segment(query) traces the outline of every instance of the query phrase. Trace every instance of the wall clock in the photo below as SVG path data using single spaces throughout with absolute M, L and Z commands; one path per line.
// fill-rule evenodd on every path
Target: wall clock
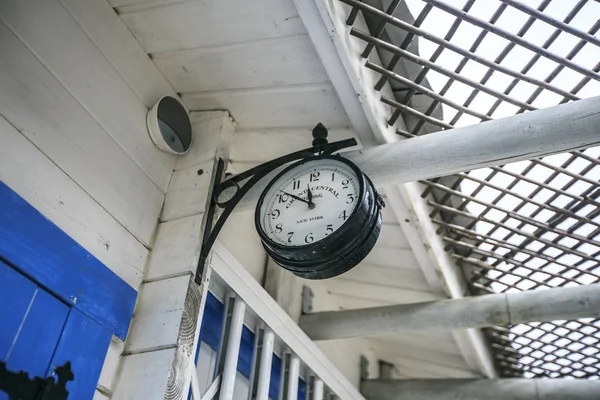
M 357 265 L 371 250 L 379 237 L 381 226 L 381 210 L 383 203 L 368 177 L 353 163 L 339 156 L 325 154 L 304 159 L 286 168 L 269 183 L 259 199 L 255 214 L 255 224 L 265 249 L 275 262 L 300 277 L 311 279 L 323 279 L 340 275 Z

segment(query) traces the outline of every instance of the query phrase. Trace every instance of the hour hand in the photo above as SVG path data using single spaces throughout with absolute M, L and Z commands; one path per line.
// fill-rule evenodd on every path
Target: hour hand
M 315 208 L 315 204 L 312 201 L 313 196 L 312 193 L 310 189 L 310 186 L 307 182 L 308 203 L 310 209 L 314 209 Z
M 307 200 L 293 194 L 285 192 L 286 191 L 281 190 L 279 191 L 297 200 L 305 203 L 310 205 L 311 203 Z

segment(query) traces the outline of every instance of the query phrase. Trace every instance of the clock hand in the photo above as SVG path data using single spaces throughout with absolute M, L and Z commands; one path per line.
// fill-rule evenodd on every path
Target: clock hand
M 295 195 L 286 192 L 282 190 L 279 191 L 297 200 L 305 203 L 310 205 L 311 203 L 307 200 Z
M 312 200 L 313 196 L 311 191 L 310 188 L 309 184 L 307 182 L 308 197 L 308 201 L 309 209 L 314 209 L 316 205 L 312 202 Z

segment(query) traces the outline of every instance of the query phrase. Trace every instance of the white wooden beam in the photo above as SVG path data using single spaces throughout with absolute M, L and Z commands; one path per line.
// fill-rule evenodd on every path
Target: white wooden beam
M 300 327 L 314 340 L 325 340 L 367 336 L 407 330 L 438 329 L 456 329 L 477 328 L 493 326 L 506 326 L 511 324 L 596 317 L 600 316 L 600 283 L 592 285 L 515 293 L 506 293 L 431 302 L 397 305 L 354 310 L 323 312 L 301 316 Z
M 445 293 L 448 297 L 455 299 L 464 297 L 468 291 L 467 284 L 459 267 L 451 260 L 450 256 L 444 249 L 444 244 L 437 233 L 434 225 L 429 217 L 429 211 L 427 205 L 420 196 L 422 192 L 421 184 L 413 182 L 395 185 L 386 188 L 385 192 L 388 197 L 390 205 L 397 217 L 400 225 L 427 280 L 436 293 Z M 489 378 L 498 377 L 490 347 L 482 331 L 477 329 L 453 330 L 452 333 L 455 340 L 467 364 L 474 370 L 480 371 Z
M 378 143 L 396 140 L 393 127 L 388 126 L 386 122 L 388 109 L 379 100 L 380 93 L 373 89 L 378 78 L 377 74 L 363 66 L 363 60 L 358 55 L 365 44 L 348 34 L 349 27 L 345 23 L 347 6 L 337 2 L 331 2 L 316 0 L 293 0 L 299 15 L 307 31 L 320 59 L 355 130 L 359 133 L 362 143 L 366 146 L 371 146 Z M 390 89 L 388 85 L 384 91 Z
M 441 379 L 419 380 L 369 380 L 362 383 L 361 390 L 364 395 L 371 400 L 444 400 L 448 399 L 465 400 L 508 400 L 597 400 L 600 392 L 600 381 L 579 379 L 572 380 L 562 379 L 522 379 Z
M 600 96 L 592 98 L 473 125 L 427 135 L 358 151 L 345 153 L 345 157 L 355 162 L 377 187 L 449 175 L 480 168 L 500 165 L 600 145 L 600 135 L 597 130 L 600 123 Z M 247 194 L 238 207 L 242 208 L 254 205 L 269 179 L 263 179 L 262 184 L 258 184 Z

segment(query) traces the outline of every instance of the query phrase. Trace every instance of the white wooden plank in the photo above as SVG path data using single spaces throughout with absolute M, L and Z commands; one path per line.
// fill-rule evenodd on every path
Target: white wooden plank
M 203 231 L 202 226 L 204 214 L 198 214 L 188 217 L 179 219 L 172 221 L 160 223 L 157 230 L 156 237 L 150 258 L 148 264 L 145 280 L 150 281 L 180 275 L 184 273 L 195 272 L 200 252 Z
M 332 297 L 336 302 L 341 310 L 354 309 L 361 309 L 367 307 L 376 307 L 393 304 L 389 301 L 385 301 L 369 299 L 356 297 L 352 295 L 339 294 L 335 294 L 331 293 Z
M 406 249 L 410 249 L 410 245 L 401 228 L 400 225 L 393 223 L 386 223 L 385 220 L 382 226 L 381 233 L 376 245 L 378 247 L 385 247 Z M 386 209 L 390 206 L 386 204 Z
M 131 326 L 126 347 L 127 353 L 137 353 L 172 346 L 176 346 L 185 306 L 187 292 L 190 281 L 190 274 L 178 277 L 153 282 L 145 283 L 140 293 Z
M 475 376 L 471 371 L 459 369 L 459 368 L 433 364 L 419 360 L 402 357 L 389 357 L 389 356 L 384 359 L 393 363 L 401 374 L 405 373 L 410 375 L 415 378 L 471 378 Z
M 114 399 L 125 400 L 137 400 L 141 399 L 152 400 L 165 400 L 165 391 L 168 385 L 169 375 L 172 365 L 178 362 L 181 351 L 176 348 L 166 348 L 168 349 L 154 351 L 143 353 L 124 356 L 122 360 L 122 371 L 120 375 L 118 384 L 112 396 Z
M 144 173 L 107 133 L 99 126 L 83 108 L 34 56 L 4 25 L 0 23 L 0 51 L 4 54 L 11 54 L 0 65 L 0 102 L 3 106 L 2 115 L 66 173 L 129 231 L 141 241 L 148 246 L 155 227 L 163 200 L 163 195 Z
M 462 354 L 455 341 L 451 331 L 437 330 L 428 330 L 430 331 L 408 332 L 399 335 L 395 334 L 381 335 L 368 339 L 368 343 L 373 343 L 376 347 L 380 343 L 387 343 L 391 348 L 400 347 L 407 347 L 417 349 L 423 348 L 450 355 L 461 356 Z
M 146 115 L 148 110 L 90 38 L 58 0 L 7 0 L 0 3 L 0 18 L 38 58 L 44 65 L 67 89 L 71 94 L 125 151 L 162 191 L 165 192 L 175 163 L 175 156 L 158 150 L 149 138 L 146 126 Z
M 138 241 L 103 208 L 78 185 L 10 124 L 0 116 L 0 179 L 34 207 L 136 290 L 141 283 L 148 250 Z
M 248 305 L 274 332 L 295 354 L 299 355 L 306 366 L 322 379 L 327 386 L 340 398 L 347 400 L 364 400 L 363 396 L 354 387 L 335 367 L 319 349 L 300 329 L 257 282 L 253 279 L 245 269 L 218 240 L 215 245 L 212 260 L 213 271 L 219 275 Z
M 436 300 L 438 297 L 429 292 L 426 292 L 404 288 L 393 287 L 346 280 L 341 278 L 327 280 L 328 290 L 333 294 L 337 294 L 367 299 L 371 299 L 388 302 L 395 304 L 401 304 L 412 303 Z
M 112 392 L 116 382 L 119 364 L 125 345 L 123 341 L 113 336 L 108 349 L 107 353 L 98 382 L 97 386 L 102 388 L 103 392 Z
M 192 112 L 190 116 L 193 134 L 193 144 L 189 151 L 184 155 L 178 157 L 175 168 L 181 169 L 204 163 L 217 157 L 228 159 L 232 140 L 235 129 L 235 123 L 227 111 L 205 111 L 203 112 Z
M 206 201 L 209 191 L 214 161 L 209 161 L 202 164 L 174 171 L 161 215 L 161 221 L 168 221 L 193 215 L 204 213 L 206 206 Z
M 399 358 L 409 360 L 414 360 L 425 363 L 453 368 L 466 371 L 470 371 L 462 355 L 448 354 L 438 351 L 430 347 L 421 347 L 403 346 L 399 345 L 395 342 L 389 342 L 382 339 L 377 341 L 371 341 L 374 350 L 380 354 L 385 354 L 388 361 Z M 471 372 L 473 376 L 480 376 L 479 374 Z
M 451 298 L 460 298 L 467 293 L 466 283 L 461 272 L 445 251 L 443 243 L 436 233 L 436 228 L 429 217 L 429 211 L 425 202 L 420 196 L 422 189 L 419 183 L 414 182 L 390 187 L 385 190 L 388 195 L 393 201 L 392 206 L 399 219 L 402 228 L 410 242 L 420 266 L 432 288 L 438 293 L 446 292 Z M 492 357 L 491 351 L 481 330 L 468 329 L 453 331 L 455 339 L 464 356 L 466 361 L 473 369 L 477 368 L 491 378 L 498 376 Z
M 364 352 L 364 347 L 360 341 L 354 340 L 344 340 L 340 341 L 328 341 L 315 343 L 318 347 L 350 382 L 355 387 L 359 388 L 361 379 L 360 374 L 360 357 Z
M 394 287 L 407 289 L 426 292 L 430 292 L 431 290 L 421 271 L 418 270 L 390 267 L 362 263 L 341 276 L 342 279 L 354 281 L 358 283 L 366 283 L 394 288 Z
M 285 128 L 292 127 L 312 129 L 319 121 L 331 128 L 349 127 L 349 121 L 333 88 L 330 83 L 325 83 L 250 89 L 243 89 L 213 92 L 189 93 L 183 95 L 184 103 L 192 110 L 204 110 L 227 109 L 241 128 Z
M 379 265 L 383 266 L 418 270 L 419 268 L 418 264 L 411 250 L 407 249 L 383 247 L 375 246 L 371 252 L 366 257 L 363 262 L 367 264 Z
M 315 61 L 316 56 L 314 48 L 307 35 L 301 34 L 267 39 L 230 45 L 156 54 L 152 58 L 178 92 L 211 91 L 245 88 L 327 82 L 328 78 L 321 63 Z
M 259 130 L 246 130 L 238 129 L 233 136 L 233 140 L 230 158 L 230 162 L 265 162 L 289 153 L 295 151 L 301 150 L 312 146 L 312 128 L 305 128 L 303 129 L 281 129 Z M 356 132 L 352 129 L 340 129 L 334 128 L 328 130 L 328 138 L 329 142 L 333 142 L 353 138 L 357 139 L 358 145 L 344 150 L 344 151 L 361 149 L 362 145 Z
M 129 30 L 111 7 L 107 1 L 89 0 L 61 0 L 62 3 L 79 23 L 96 45 L 110 61 L 115 68 L 126 81 L 137 95 L 149 109 L 164 95 L 177 96 L 174 90 Z
M 352 122 L 352 126 L 360 133 L 364 144 L 371 146 L 377 143 L 398 141 L 394 126 L 387 125 L 387 120 L 391 114 L 389 108 L 381 103 L 379 99 L 382 93 L 393 98 L 389 84 L 386 84 L 381 92 L 374 90 L 375 83 L 379 78 L 378 74 L 365 67 L 363 59 L 358 56 L 364 48 L 364 43 L 349 35 L 346 20 L 349 11 L 349 7 L 339 1 L 305 0 L 293 0 L 300 16 L 323 63 L 334 86 L 342 99 L 342 103 Z M 369 31 L 360 12 L 353 26 L 365 31 Z M 382 65 L 376 52 L 372 52 L 370 57 L 377 65 Z M 401 119 L 396 125 L 402 128 L 404 124 Z
M 181 0 L 108 0 L 111 6 L 115 7 L 129 5 L 140 4 L 144 4 L 152 6 L 156 6 L 166 4 L 183 1 Z
M 290 1 L 272 0 L 264 0 L 259 7 L 254 3 L 243 0 L 224 0 L 220 1 L 189 1 L 139 12 L 124 14 L 125 10 L 120 8 L 121 17 L 148 53 L 196 48 L 296 34 L 306 32 L 294 6 Z
M 254 217 L 254 211 L 250 210 L 244 212 L 232 214 L 226 222 L 222 230 L 219 235 L 219 239 L 244 266 L 247 269 L 257 282 L 263 282 L 264 280 L 267 258 L 266 253 L 256 231 Z

